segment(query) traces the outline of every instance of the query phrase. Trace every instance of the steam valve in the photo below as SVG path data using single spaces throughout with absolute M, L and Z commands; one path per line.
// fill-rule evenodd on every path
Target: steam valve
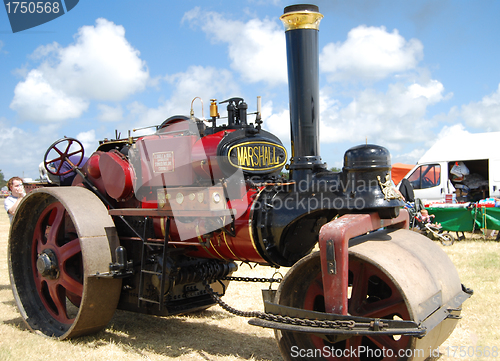
M 228 103 L 227 109 L 228 115 L 228 125 L 234 125 L 247 124 L 246 118 L 247 114 L 247 110 L 248 106 L 247 105 L 242 98 L 231 98 L 224 101 L 220 102 L 220 104 L 224 103 Z
M 218 111 L 217 100 L 215 99 L 211 99 L 210 110 L 210 116 L 212 119 L 212 126 L 214 126 L 215 128 L 217 118 L 220 118 L 220 115 Z

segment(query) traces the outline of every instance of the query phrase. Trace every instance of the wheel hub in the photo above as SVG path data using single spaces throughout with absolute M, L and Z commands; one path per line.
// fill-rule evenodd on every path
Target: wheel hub
M 39 273 L 44 277 L 51 279 L 57 279 L 59 276 L 59 271 L 57 258 L 55 253 L 52 250 L 48 249 L 43 251 L 43 252 L 39 254 L 36 262 L 36 266 Z

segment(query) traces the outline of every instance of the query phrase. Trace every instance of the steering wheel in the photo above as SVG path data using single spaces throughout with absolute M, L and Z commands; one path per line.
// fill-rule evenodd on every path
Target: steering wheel
M 54 142 L 48 149 L 45 154 L 44 159 L 44 167 L 50 174 L 54 175 L 59 176 L 67 174 L 71 172 L 80 165 L 84 157 L 84 149 L 82 143 L 76 139 L 72 138 L 65 137 Z M 59 162 L 55 171 L 49 168 L 48 165 L 55 162 Z M 71 167 L 71 169 L 64 171 L 62 170 L 62 166 L 66 161 Z M 75 165 L 69 158 L 70 156 L 74 156 L 78 156 L 78 160 Z M 79 146 L 76 151 L 71 149 L 73 145 Z
M 424 177 L 422 180 L 422 188 L 429 188 L 434 186 L 435 185 L 433 181 L 427 177 Z

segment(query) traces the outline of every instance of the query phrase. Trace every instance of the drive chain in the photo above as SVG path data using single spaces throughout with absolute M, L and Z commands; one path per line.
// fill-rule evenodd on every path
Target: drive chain
M 269 321 L 295 325 L 322 328 L 344 328 L 351 329 L 355 327 L 356 323 L 354 320 L 314 320 L 302 318 L 276 315 L 259 311 L 243 311 L 235 309 L 223 301 L 217 293 L 213 291 L 213 290 L 207 282 L 203 281 L 206 290 L 210 295 L 223 309 L 232 314 L 243 317 L 252 318 L 257 318 Z
M 251 282 L 272 283 L 281 283 L 282 279 L 280 278 L 267 278 L 247 277 L 236 277 L 228 276 L 221 279 L 224 280 L 230 281 Z

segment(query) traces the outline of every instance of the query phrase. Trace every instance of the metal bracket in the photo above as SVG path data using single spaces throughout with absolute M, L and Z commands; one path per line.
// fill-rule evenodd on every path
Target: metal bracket
M 326 243 L 326 252 L 327 270 L 328 274 L 337 274 L 337 270 L 335 257 L 335 253 L 334 244 L 333 240 L 328 240 Z
M 381 219 L 378 213 L 362 214 L 346 214 L 326 224 L 320 229 L 319 238 L 319 243 L 323 283 L 325 303 L 325 312 L 335 314 L 347 314 L 348 304 L 348 255 L 349 239 L 359 236 L 382 227 L 389 227 L 408 228 L 409 219 L 407 211 L 402 210 L 397 218 L 389 219 Z
M 319 335 L 346 335 L 350 336 L 365 335 L 409 335 L 417 337 L 424 337 L 428 330 L 412 321 L 407 321 L 373 318 L 335 314 L 312 311 L 275 304 L 267 301 L 264 304 L 266 313 L 287 317 L 320 321 L 354 321 L 354 326 L 346 328 L 329 328 L 271 321 L 258 318 L 253 318 L 248 321 L 249 324 L 262 327 L 276 329 L 285 330 L 294 332 L 313 333 Z
M 421 326 L 424 327 L 430 331 L 444 320 L 447 319 L 460 319 L 460 315 L 461 307 L 462 303 L 472 295 L 465 292 L 461 291 L 451 299 L 448 303 L 443 305 L 421 322 Z
M 126 249 L 122 246 L 118 246 L 115 250 L 116 262 L 109 264 L 109 272 L 102 273 L 98 272 L 94 274 L 89 275 L 90 277 L 103 278 L 125 278 L 134 275 L 133 261 L 127 261 L 127 254 Z

